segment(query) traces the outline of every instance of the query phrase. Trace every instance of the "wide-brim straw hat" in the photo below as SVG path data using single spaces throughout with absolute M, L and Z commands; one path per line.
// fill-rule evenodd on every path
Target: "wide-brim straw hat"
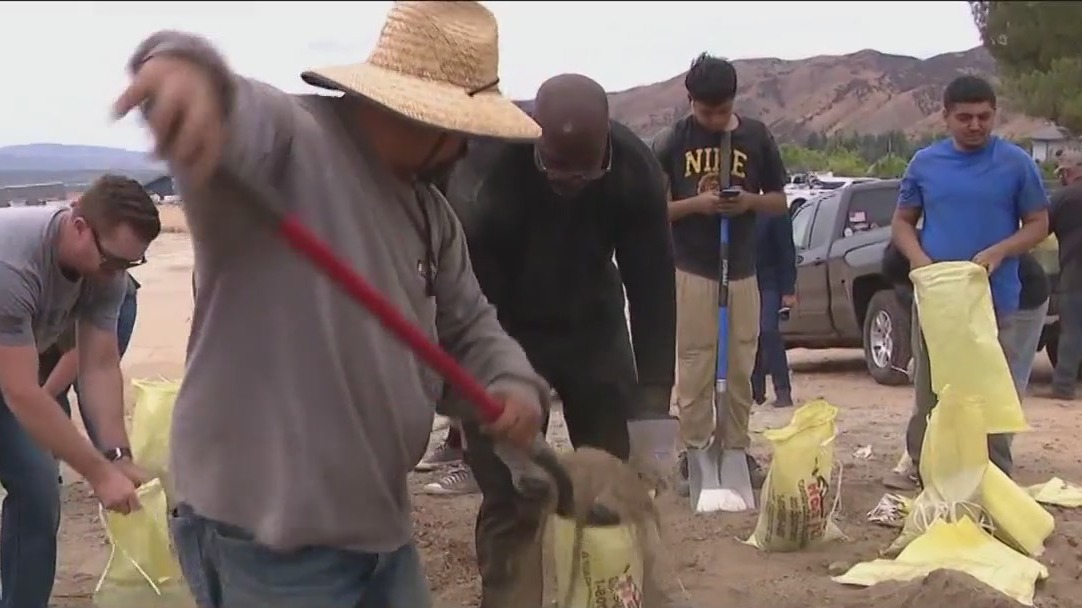
M 375 48 L 366 62 L 310 70 L 303 73 L 301 78 L 310 85 L 362 96 L 396 113 L 430 126 L 463 134 L 509 140 L 536 140 L 542 129 L 498 89 L 498 29 L 494 15 L 479 3 L 470 1 L 401 1 L 395 3 L 386 20 Z

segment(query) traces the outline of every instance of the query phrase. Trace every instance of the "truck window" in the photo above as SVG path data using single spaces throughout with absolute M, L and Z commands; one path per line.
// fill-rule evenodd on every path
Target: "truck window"
M 816 206 L 818 206 L 815 202 L 802 204 L 796 211 L 792 219 L 793 238 L 796 249 L 806 249 Z
M 858 190 L 852 193 L 846 217 L 843 236 L 847 236 L 873 229 L 889 226 L 896 206 L 899 192 L 898 186 Z

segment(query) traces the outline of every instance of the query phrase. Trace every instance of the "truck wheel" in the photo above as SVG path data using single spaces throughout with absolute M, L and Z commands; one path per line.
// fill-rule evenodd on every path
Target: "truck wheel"
M 864 357 L 869 373 L 880 385 L 899 386 L 908 384 L 910 380 L 907 370 L 911 359 L 910 324 L 910 313 L 902 306 L 893 290 L 883 290 L 874 294 L 870 300 L 864 321 L 863 334 Z

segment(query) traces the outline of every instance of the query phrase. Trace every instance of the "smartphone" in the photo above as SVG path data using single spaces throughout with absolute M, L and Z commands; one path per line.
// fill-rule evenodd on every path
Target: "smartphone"
M 722 198 L 734 198 L 740 195 L 742 192 L 740 188 L 727 188 L 720 191 L 719 196 Z

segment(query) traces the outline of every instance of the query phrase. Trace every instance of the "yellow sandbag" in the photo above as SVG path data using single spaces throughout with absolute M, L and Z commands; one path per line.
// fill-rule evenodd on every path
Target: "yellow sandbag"
M 844 584 L 868 586 L 887 581 L 907 581 L 924 577 L 934 570 L 947 569 L 964 572 L 1025 605 L 1032 606 L 1036 581 L 1048 578 L 1048 569 L 1034 560 L 1013 550 L 991 536 L 968 517 L 952 522 L 938 520 L 932 523 L 925 533 L 910 543 L 895 560 L 879 559 L 855 565 L 844 575 L 833 577 L 834 581 Z
M 143 509 L 127 515 L 101 510 L 101 515 L 112 548 L 110 558 L 94 592 L 94 603 L 101 608 L 187 607 L 193 605 L 178 563 L 172 552 L 168 529 L 168 507 L 163 485 L 156 479 L 138 488 L 138 495 Z
M 806 404 L 796 410 L 789 424 L 784 428 L 767 430 L 763 434 L 774 447 L 773 457 L 760 497 L 761 510 L 755 531 L 746 542 L 767 551 L 792 551 L 802 549 L 820 542 L 845 538 L 833 520 L 836 503 L 837 488 L 831 485 L 834 462 L 837 408 L 822 400 L 817 400 Z
M 985 511 L 993 523 L 993 533 L 995 537 L 1031 557 L 1036 557 L 1043 553 L 1045 540 L 1052 534 L 1055 522 L 1052 515 L 996 466 L 988 466 L 981 484 L 981 502 Z
M 1082 507 L 1082 488 L 1077 485 L 1063 480 L 1054 476 L 1051 480 L 1042 484 L 1037 484 L 1026 488 L 1027 493 L 1039 503 L 1070 508 Z
M 997 338 L 998 333 L 987 274 L 983 268 L 971 262 L 940 262 L 916 269 L 909 273 L 915 288 L 915 299 L 930 362 L 932 391 L 938 394 L 948 384 L 962 395 L 977 397 L 983 405 L 986 433 L 1013 433 L 1028 430 L 1005 357 Z
M 549 522 L 552 531 L 557 590 L 557 605 L 563 608 L 615 608 L 619 606 L 641 606 L 644 571 L 644 557 L 640 549 L 642 545 L 631 526 L 588 526 L 583 529 L 581 547 L 576 560 L 575 553 L 576 523 L 571 519 L 553 516 Z
M 164 476 L 168 468 L 169 438 L 172 414 L 180 383 L 172 380 L 160 380 L 138 379 L 132 382 L 137 396 L 133 413 L 130 437 L 134 461 L 152 476 Z
M 924 489 L 913 502 L 901 533 L 887 551 L 887 555 L 895 555 L 938 520 L 954 521 L 968 516 L 978 522 L 982 521 L 983 512 L 979 504 L 981 484 L 989 464 L 982 405 L 974 398 L 961 398 L 953 385 L 941 388 L 939 402 L 930 415 L 922 446 L 920 468 Z

